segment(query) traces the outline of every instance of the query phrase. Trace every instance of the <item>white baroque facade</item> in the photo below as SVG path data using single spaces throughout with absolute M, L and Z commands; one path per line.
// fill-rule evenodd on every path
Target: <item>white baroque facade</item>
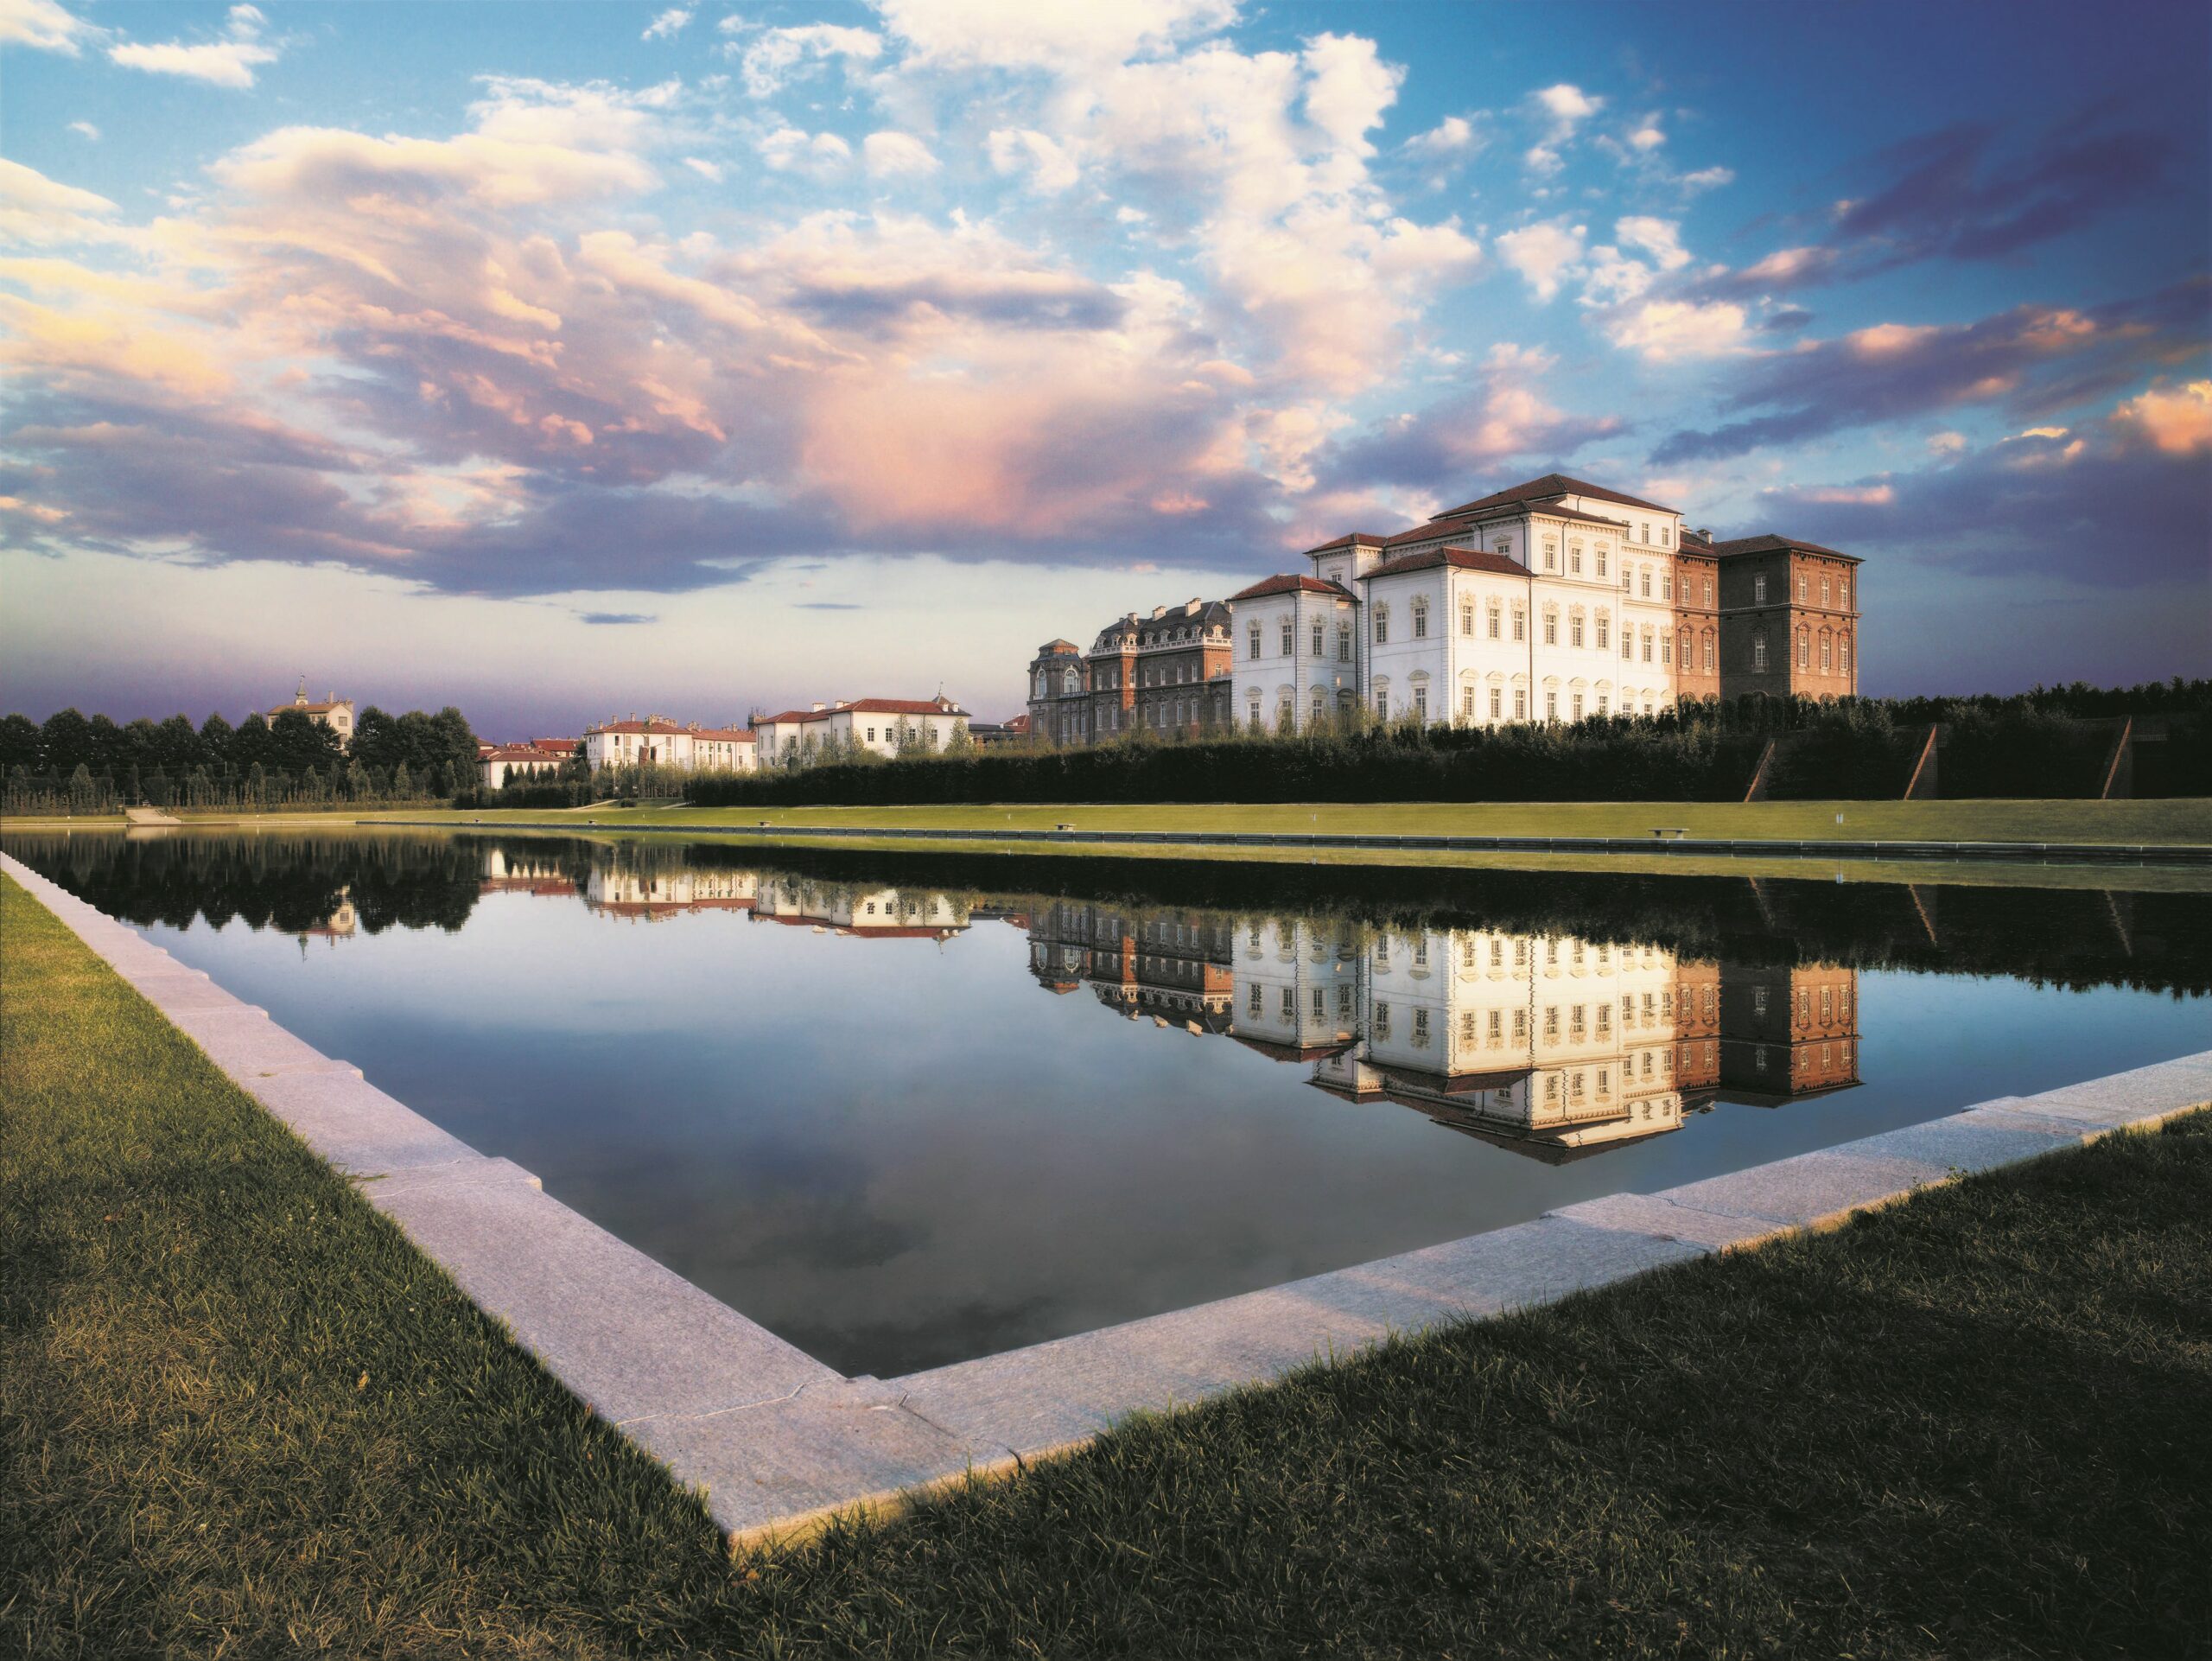
M 752 770 L 756 767 L 754 734 L 747 729 L 708 728 L 696 722 L 681 723 L 664 716 L 653 715 L 640 719 L 614 720 L 587 728 L 583 740 L 588 763 L 594 773 L 608 767 L 649 765 L 693 772 L 734 772 Z
M 1355 697 L 1379 718 L 1484 724 L 1662 712 L 1675 702 L 1675 568 L 1683 528 L 1677 511 L 1554 474 L 1454 507 L 1395 537 L 1351 534 L 1309 550 L 1313 573 L 1273 576 L 1235 596 L 1236 710 L 1238 722 L 1278 730 L 1287 708 L 1300 729 Z

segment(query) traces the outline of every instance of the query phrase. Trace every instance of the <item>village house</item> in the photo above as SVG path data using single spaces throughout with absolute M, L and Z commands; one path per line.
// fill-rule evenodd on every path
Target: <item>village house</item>
M 756 767 L 754 733 L 747 728 L 709 728 L 696 722 L 681 723 L 665 716 L 649 715 L 643 719 L 611 720 L 586 729 L 583 742 L 588 764 L 594 773 L 610 767 L 641 766 L 667 767 L 686 772 L 747 772 Z
M 941 693 L 931 700 L 871 697 L 811 705 L 810 709 L 752 717 L 760 766 L 798 765 L 830 752 L 863 751 L 887 757 L 916 749 L 942 751 L 968 738 L 969 713 Z
M 315 723 L 329 727 L 337 736 L 341 748 L 350 748 L 357 724 L 354 701 L 338 699 L 334 690 L 319 701 L 310 700 L 306 680 L 302 676 L 292 702 L 264 712 L 270 721 L 289 710 L 304 714 Z
M 574 739 L 532 739 L 518 744 L 501 745 L 479 744 L 478 764 L 481 786 L 485 790 L 499 790 L 511 777 L 542 775 L 550 778 L 575 758 L 579 742 Z

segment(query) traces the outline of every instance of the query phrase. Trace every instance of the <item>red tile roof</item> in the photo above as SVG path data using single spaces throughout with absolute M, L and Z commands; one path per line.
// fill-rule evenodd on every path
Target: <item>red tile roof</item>
M 755 724 L 813 722 L 826 719 L 839 714 L 854 713 L 924 716 L 932 715 L 967 717 L 968 712 L 949 700 L 910 700 L 880 698 L 867 698 L 828 705 L 819 710 L 793 710 L 755 719 Z
M 1382 545 L 1382 538 L 1369 533 L 1355 531 L 1330 540 L 1306 550 L 1306 557 L 1316 556 L 1333 550 L 1361 544 L 1374 546 Z
M 678 723 L 666 719 L 652 719 L 645 721 L 632 720 L 610 722 L 586 728 L 587 734 L 601 733 L 620 734 L 657 734 L 675 735 L 686 730 Z
M 567 758 L 560 754 L 543 750 L 529 744 L 496 746 L 480 754 L 480 761 L 511 763 L 527 762 L 545 765 L 558 765 Z
M 756 735 L 748 729 L 699 729 L 691 734 L 695 739 L 747 743 L 756 742 Z
M 1302 575 L 1282 574 L 1270 576 L 1231 596 L 1232 601 L 1249 600 L 1290 592 L 1306 592 L 1324 594 L 1357 601 L 1356 597 L 1340 584 Z
M 1860 558 L 1825 546 L 1769 532 L 1745 538 L 1721 540 L 1714 543 L 1714 550 L 1721 558 L 1745 554 L 1783 551 L 1796 551 L 1842 559 L 1853 563 L 1863 563 Z
M 1630 506 L 1670 513 L 1677 510 L 1555 473 L 1493 493 L 1438 515 L 1445 519 L 1503 504 L 1526 502 L 1571 494 L 1592 498 Z
M 1449 565 L 1455 569 L 1478 570 L 1523 579 L 1531 576 L 1528 570 L 1507 556 L 1462 548 L 1449 547 L 1395 557 L 1373 568 L 1366 574 L 1370 579 Z

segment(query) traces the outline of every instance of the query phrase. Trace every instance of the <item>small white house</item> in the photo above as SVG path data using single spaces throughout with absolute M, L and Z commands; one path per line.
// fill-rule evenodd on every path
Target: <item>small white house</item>
M 760 766 L 799 764 L 830 748 L 860 748 L 883 756 L 895 756 L 912 745 L 941 752 L 968 730 L 969 713 L 943 694 L 927 701 L 872 697 L 814 705 L 810 709 L 753 718 L 752 724 Z
M 691 772 L 742 772 L 755 768 L 756 741 L 750 729 L 703 727 L 698 722 L 680 723 L 665 716 L 650 715 L 643 719 L 613 720 L 586 729 L 584 741 L 588 760 L 594 773 L 607 767 L 657 766 Z

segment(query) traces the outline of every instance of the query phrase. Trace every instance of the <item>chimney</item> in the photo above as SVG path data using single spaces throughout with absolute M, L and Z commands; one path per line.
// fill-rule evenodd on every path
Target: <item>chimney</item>
M 1159 620 L 1165 616 L 1166 608 L 1163 606 L 1158 606 L 1154 608 L 1151 616 L 1153 620 Z
M 820 711 L 823 710 L 824 706 L 823 703 L 817 701 L 812 703 L 811 708 L 813 711 Z

